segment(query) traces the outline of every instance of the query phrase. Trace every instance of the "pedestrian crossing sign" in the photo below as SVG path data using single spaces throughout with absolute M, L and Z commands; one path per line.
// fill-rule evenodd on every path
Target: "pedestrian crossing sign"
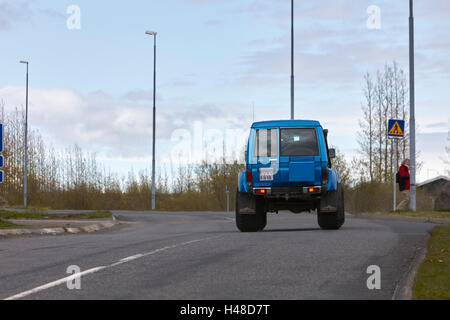
M 388 136 L 392 138 L 402 138 L 404 137 L 404 133 L 405 121 L 403 120 L 389 120 L 388 127 Z

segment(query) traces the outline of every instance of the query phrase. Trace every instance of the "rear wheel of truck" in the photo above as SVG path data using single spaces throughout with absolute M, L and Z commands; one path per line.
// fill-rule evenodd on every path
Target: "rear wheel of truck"
M 267 223 L 267 213 L 264 207 L 264 199 L 249 199 L 249 194 L 237 192 L 236 197 L 236 225 L 238 229 L 242 232 L 253 232 L 262 231 L 265 227 Z M 254 201 L 254 213 L 242 213 L 241 210 L 243 208 L 243 204 L 249 203 L 250 201 Z
M 343 187 L 339 183 L 336 192 L 338 193 L 337 198 L 337 212 L 322 212 L 318 208 L 318 223 L 321 229 L 328 230 L 336 230 L 340 228 L 344 224 L 345 220 L 344 194 Z

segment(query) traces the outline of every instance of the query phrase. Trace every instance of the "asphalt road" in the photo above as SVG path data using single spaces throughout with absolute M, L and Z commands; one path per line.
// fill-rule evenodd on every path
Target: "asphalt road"
M 417 246 L 422 245 L 431 224 L 399 221 L 364 219 L 347 216 L 345 225 L 339 231 L 323 231 L 318 228 L 315 213 L 295 215 L 291 213 L 269 214 L 266 230 L 258 233 L 239 233 L 235 226 L 233 213 L 175 213 L 115 212 L 115 216 L 130 222 L 111 231 L 89 234 L 0 239 L 0 299 L 104 299 L 262 299 L 391 299 L 398 284 L 408 271 L 415 255 Z M 368 290 L 366 283 L 368 277 L 367 268 L 372 265 L 380 266 L 381 273 L 381 290 Z M 80 281 L 81 289 L 68 289 L 66 277 L 71 275 L 65 272 L 70 265 L 78 265 L 83 273 Z

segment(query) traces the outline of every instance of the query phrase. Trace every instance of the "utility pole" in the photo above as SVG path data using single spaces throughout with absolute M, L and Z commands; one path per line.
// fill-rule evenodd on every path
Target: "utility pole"
M 28 94 L 29 66 L 29 62 L 27 61 L 20 61 L 20 63 L 25 64 L 26 64 L 26 110 L 25 120 L 24 147 L 24 207 L 27 208 L 27 163 L 28 155 L 27 157 L 28 143 L 27 144 L 28 136 Z
M 155 152 L 156 130 L 156 39 L 157 33 L 152 31 L 146 31 L 146 34 L 154 36 L 154 61 L 153 84 L 153 138 L 152 161 L 152 210 L 155 210 L 156 206 L 155 201 L 156 194 L 155 175 Z
M 229 212 L 230 206 L 230 189 L 229 185 L 226 185 L 226 190 L 227 206 L 227 212 Z
M 414 28 L 413 5 L 413 0 L 410 0 L 410 6 L 409 29 L 409 58 L 410 80 L 410 147 L 410 210 L 416 211 L 416 166 L 415 143 L 415 102 L 414 61 Z
M 256 103 L 252 102 L 253 117 L 253 123 L 255 120 L 255 104 Z
M 291 120 L 294 120 L 294 0 L 291 0 Z
M 397 156 L 398 144 L 397 139 L 396 139 L 392 141 L 394 146 L 395 143 L 394 153 L 393 176 L 393 210 L 395 213 L 397 204 L 396 197 L 396 183 L 397 185 L 396 178 L 396 174 L 398 169 L 397 166 L 397 161 L 398 163 Z

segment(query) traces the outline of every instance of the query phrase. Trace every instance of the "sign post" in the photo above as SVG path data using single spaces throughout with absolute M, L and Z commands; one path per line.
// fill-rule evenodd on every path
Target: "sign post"
M 409 122 L 410 138 L 410 205 L 410 209 L 415 212 L 416 210 L 416 162 L 415 123 L 415 77 L 414 42 L 414 25 L 413 4 L 413 0 L 409 0 L 409 5 L 410 9 L 409 24 L 409 74 L 410 91 L 410 113 L 409 111 L 410 118 Z
M 398 159 L 397 161 L 397 156 L 398 144 L 397 139 L 395 142 L 394 157 L 393 176 L 393 181 L 394 179 L 393 186 L 393 210 L 395 213 L 396 209 L 396 205 L 397 201 L 396 196 L 396 179 L 397 165 Z
M 388 125 L 388 137 L 391 139 L 395 139 L 395 147 L 393 151 L 394 153 L 393 179 L 393 210 L 395 213 L 396 209 L 396 183 L 397 161 L 398 139 L 403 139 L 404 137 L 404 131 L 405 121 L 403 120 L 394 120 L 390 119 Z
M 3 129 L 3 125 L 4 124 L 0 123 L 0 153 L 3 153 L 3 140 L 4 134 Z M 2 169 L 4 165 L 4 159 L 3 155 L 0 155 L 0 169 Z M 4 174 L 3 170 L 0 170 L 0 183 L 3 183 L 4 181 Z
M 230 194 L 230 189 L 229 185 L 226 185 L 226 189 L 227 203 L 227 212 L 229 212 L 229 206 L 230 202 L 229 204 L 230 196 L 229 198 Z
M 4 149 L 3 151 L 3 137 L 4 135 L 3 132 L 4 134 L 3 129 L 3 125 L 4 124 L 0 123 L 0 153 L 3 153 Z

